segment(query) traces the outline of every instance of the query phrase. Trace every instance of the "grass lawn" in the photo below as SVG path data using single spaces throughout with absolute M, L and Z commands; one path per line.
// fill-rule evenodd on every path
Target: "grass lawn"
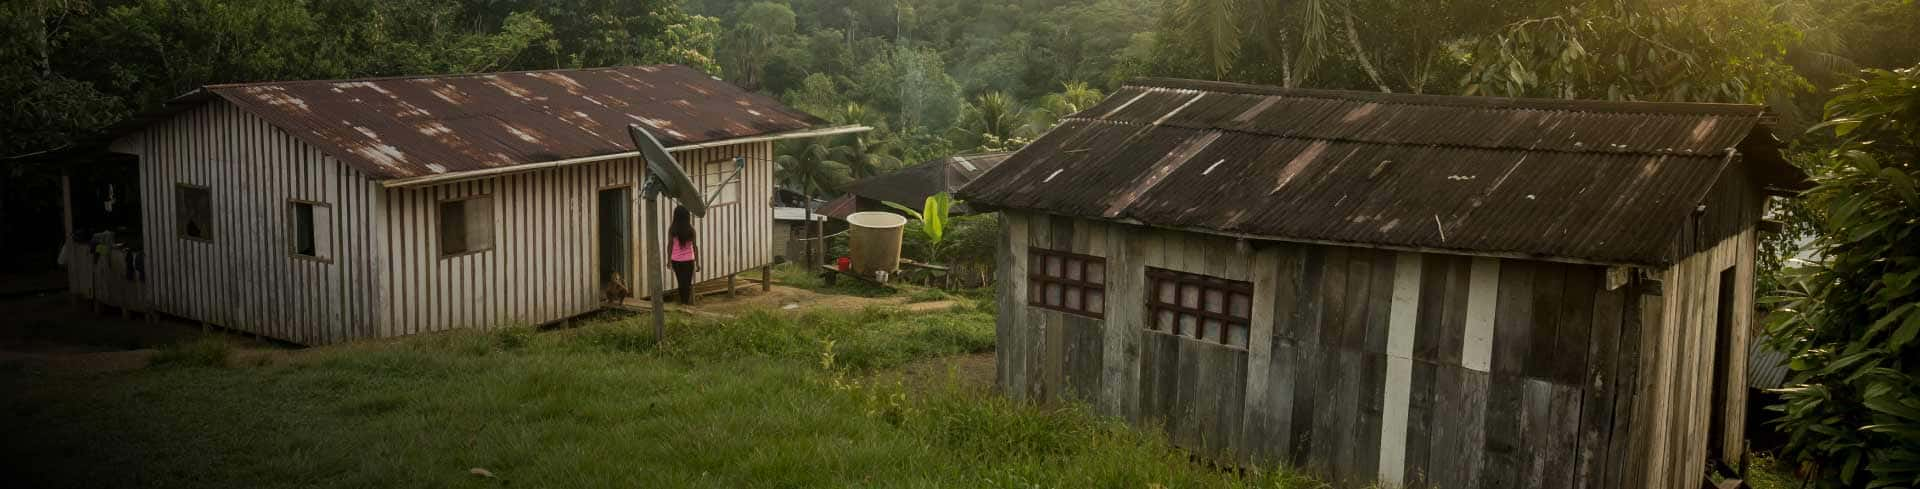
M 133 372 L 82 374 L 0 366 L 0 428 L 6 431 L 0 477 L 11 487 L 928 487 L 1314 487 L 1318 485 L 1272 473 L 1242 476 L 1198 466 L 1159 437 L 1073 407 L 1047 409 L 1014 403 L 953 380 L 903 384 L 886 373 L 922 358 L 991 350 L 993 317 L 967 308 L 955 312 L 916 316 L 877 310 L 859 313 L 751 314 L 739 320 L 673 323 L 667 342 L 655 344 L 643 317 L 607 320 L 564 331 L 537 333 L 525 328 L 428 336 L 390 342 L 313 350 L 265 365 L 229 366 L 222 349 L 205 343 L 171 350 L 154 366 Z

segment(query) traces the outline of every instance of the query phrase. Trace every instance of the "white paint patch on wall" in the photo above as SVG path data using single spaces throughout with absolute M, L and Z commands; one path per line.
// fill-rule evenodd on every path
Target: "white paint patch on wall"
M 1471 267 L 1462 356 L 1462 365 L 1472 371 L 1489 372 L 1495 316 L 1497 307 L 1500 270 L 1500 258 L 1474 258 Z
M 1378 474 L 1379 480 L 1392 486 L 1404 484 L 1405 459 L 1412 376 L 1412 356 L 1415 340 L 1422 275 L 1422 255 L 1414 252 L 1402 252 L 1397 254 L 1389 320 L 1389 332 L 1387 340 L 1387 368 L 1384 380 L 1383 404 Z

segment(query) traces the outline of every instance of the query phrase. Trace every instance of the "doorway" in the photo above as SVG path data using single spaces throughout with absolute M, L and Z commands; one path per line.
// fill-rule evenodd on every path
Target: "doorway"
M 1719 273 L 1719 285 L 1717 293 L 1714 329 L 1715 333 L 1711 392 L 1709 408 L 1710 413 L 1707 443 L 1710 460 L 1717 459 L 1728 461 L 1733 459 L 1723 446 L 1728 421 L 1727 417 L 1730 367 L 1734 361 L 1745 361 L 1744 357 L 1736 359 L 1732 350 L 1732 338 L 1735 333 L 1735 268 L 1729 267 Z
M 597 239 L 600 283 L 603 288 L 618 274 L 620 280 L 629 291 L 637 289 L 632 260 L 632 230 L 631 187 L 622 187 L 603 189 L 598 192 L 597 207 Z

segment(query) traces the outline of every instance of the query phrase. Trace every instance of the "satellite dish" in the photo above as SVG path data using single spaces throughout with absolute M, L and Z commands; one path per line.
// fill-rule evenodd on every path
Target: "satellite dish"
M 647 163 L 645 167 L 659 184 L 659 191 L 669 197 L 678 201 L 680 206 L 687 209 L 695 217 L 703 217 L 706 207 L 698 186 L 693 183 L 664 145 L 641 126 L 629 124 L 628 129 L 629 135 Z

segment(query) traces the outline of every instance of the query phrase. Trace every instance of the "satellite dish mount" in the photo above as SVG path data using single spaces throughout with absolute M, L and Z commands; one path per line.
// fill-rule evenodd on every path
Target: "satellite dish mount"
M 677 201 L 695 217 L 703 217 L 708 203 L 701 197 L 699 187 L 691 181 L 667 148 L 645 129 L 637 125 L 628 125 L 628 132 L 645 163 L 646 173 L 642 188 L 642 196 L 645 202 L 645 214 L 650 219 L 656 219 L 660 216 L 658 198 L 663 194 Z M 664 313 L 663 286 L 660 274 L 660 260 L 665 258 L 661 250 L 660 227 L 657 222 L 650 222 L 646 230 L 647 251 L 645 255 L 650 261 L 646 264 L 656 343 L 664 339 Z

